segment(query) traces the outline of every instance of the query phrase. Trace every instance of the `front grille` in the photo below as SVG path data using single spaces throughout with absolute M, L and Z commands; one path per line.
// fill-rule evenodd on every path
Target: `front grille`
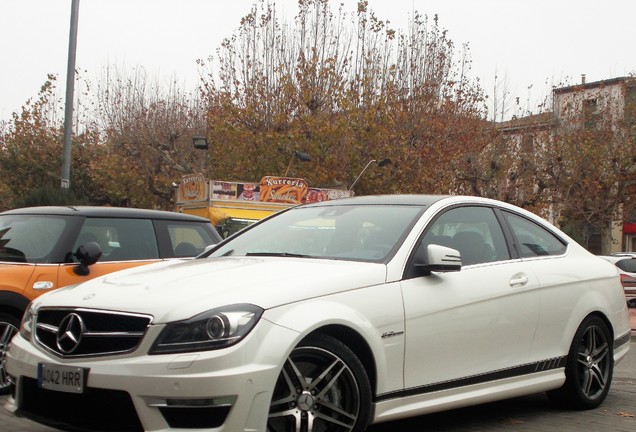
M 44 424 L 65 430 L 75 430 L 101 432 L 107 431 L 130 432 L 144 431 L 135 409 L 130 396 L 127 392 L 101 389 L 87 388 L 84 394 L 78 394 L 59 392 L 39 388 L 35 379 L 23 377 L 21 390 L 23 403 L 19 410 L 18 414 Z
M 43 308 L 38 311 L 35 328 L 35 336 L 38 343 L 52 353 L 60 357 L 67 358 L 110 355 L 126 353 L 134 350 L 139 344 L 152 320 L 152 316 L 96 310 L 67 308 L 57 309 L 51 309 Z

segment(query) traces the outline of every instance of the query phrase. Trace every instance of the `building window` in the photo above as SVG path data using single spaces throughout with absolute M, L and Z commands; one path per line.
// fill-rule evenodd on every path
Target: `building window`
M 523 135 L 521 145 L 521 151 L 524 153 L 534 155 L 534 151 L 535 139 L 534 135 L 529 133 Z
M 583 117 L 584 127 L 587 129 L 592 129 L 596 127 L 599 117 L 599 113 L 597 99 L 587 99 L 583 101 Z
M 624 117 L 626 125 L 631 126 L 636 119 L 636 86 L 632 85 L 627 87 L 625 94 L 625 113 Z

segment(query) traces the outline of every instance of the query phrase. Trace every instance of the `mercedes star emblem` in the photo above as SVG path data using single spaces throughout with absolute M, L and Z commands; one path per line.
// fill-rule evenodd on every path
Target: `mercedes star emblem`
M 76 350 L 80 343 L 85 330 L 85 326 L 81 317 L 75 313 L 70 313 L 62 320 L 58 329 L 56 342 L 59 350 L 64 354 L 71 354 Z

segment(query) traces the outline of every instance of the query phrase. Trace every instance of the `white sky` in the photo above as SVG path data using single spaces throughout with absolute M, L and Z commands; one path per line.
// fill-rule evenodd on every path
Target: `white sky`
M 431 17 L 437 12 L 442 27 L 458 48 L 465 42 L 471 47 L 473 65 L 472 76 L 480 79 L 487 94 L 491 96 L 495 73 L 506 80 L 506 87 L 523 101 L 543 98 L 553 82 L 579 83 L 583 73 L 590 82 L 636 73 L 636 59 L 634 55 L 636 0 L 368 0 L 370 7 L 379 19 L 390 21 L 395 29 L 406 29 L 406 24 L 414 9 Z M 126 69 L 143 67 L 151 78 L 161 80 L 175 78 L 188 89 L 194 88 L 198 79 L 196 59 L 214 55 L 221 42 L 238 28 L 240 19 L 249 12 L 254 0 L 80 0 L 76 69 L 87 71 L 89 79 L 96 81 L 108 65 Z M 71 0 L 0 0 L 0 121 L 9 119 L 12 112 L 18 111 L 28 98 L 35 98 L 48 73 L 58 74 L 58 94 L 64 96 L 71 9 Z M 276 0 L 276 4 L 291 20 L 297 11 L 297 0 Z M 333 11 L 342 2 L 351 13 L 355 8 L 356 0 L 331 0 Z

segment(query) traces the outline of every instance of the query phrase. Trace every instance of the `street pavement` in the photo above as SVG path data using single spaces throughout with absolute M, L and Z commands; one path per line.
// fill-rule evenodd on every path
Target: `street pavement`
M 494 403 L 428 415 L 400 421 L 390 422 L 369 427 L 366 432 L 482 432 L 579 432 L 583 431 L 622 432 L 636 432 L 636 332 L 633 331 L 629 355 L 615 369 L 612 386 L 604 403 L 598 409 L 587 411 L 568 411 L 554 407 L 543 393 Z M 56 430 L 14 416 L 3 408 L 7 397 L 3 395 L 0 399 L 0 431 L 5 432 L 52 432 Z

